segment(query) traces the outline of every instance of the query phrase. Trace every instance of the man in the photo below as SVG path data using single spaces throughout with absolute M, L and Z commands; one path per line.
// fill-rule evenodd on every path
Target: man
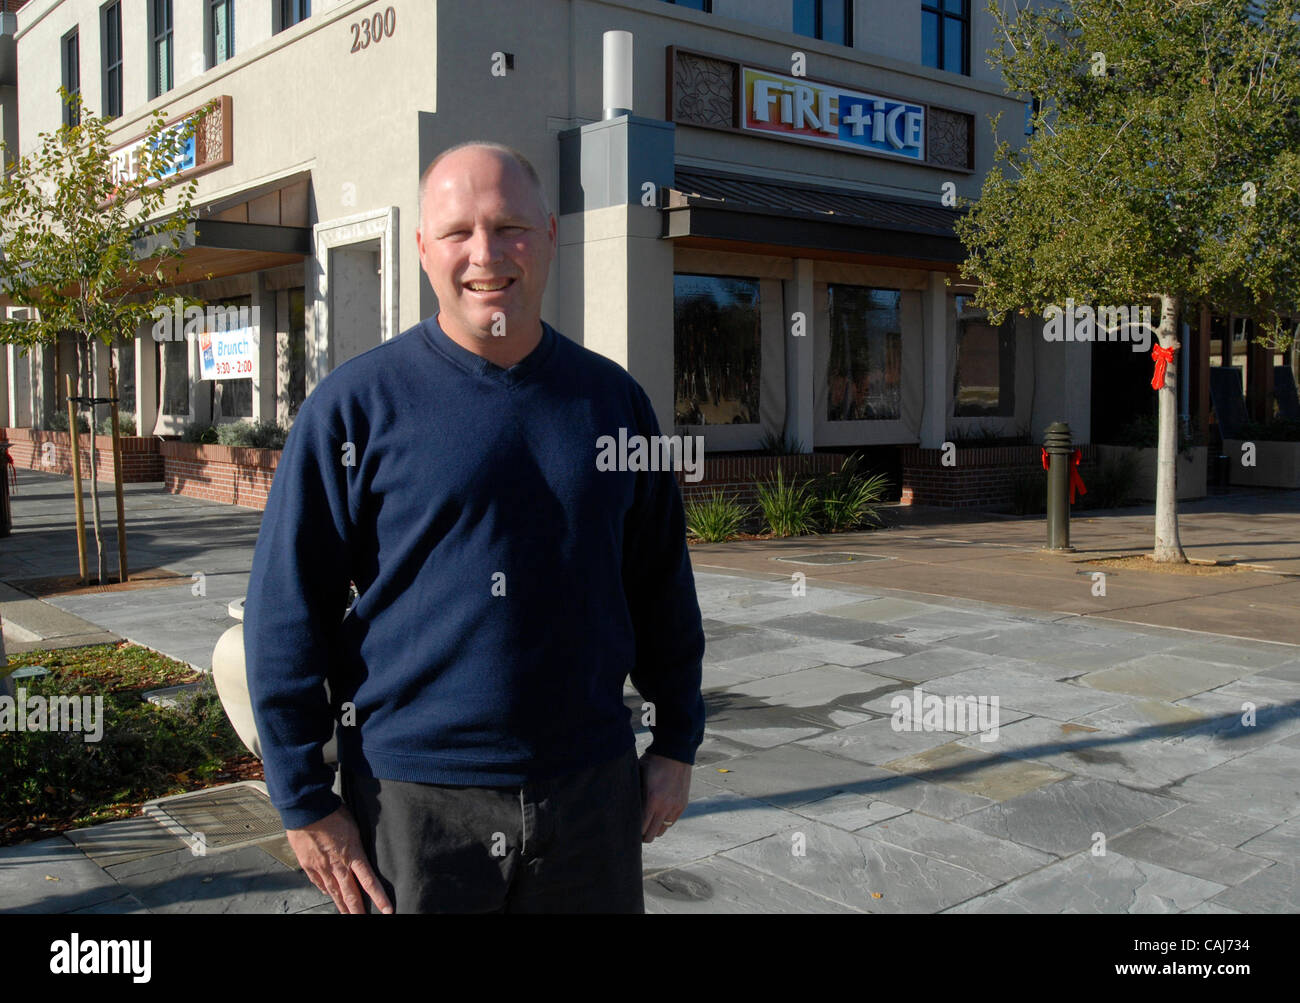
M 541 321 L 541 301 L 556 246 L 556 226 L 534 169 L 519 153 L 496 144 L 463 144 L 438 156 L 421 178 L 420 262 L 438 298 L 439 314 L 334 370 L 304 402 L 282 455 L 257 542 L 245 611 L 247 673 L 269 790 L 301 865 L 342 912 L 393 911 L 642 911 L 640 845 L 663 835 L 684 809 L 704 718 L 700 686 L 704 639 L 687 548 L 680 494 L 671 472 L 597 469 L 598 438 L 660 434 L 645 391 L 618 365 L 578 346 Z M 628 673 L 644 700 L 654 742 L 638 763 L 622 687 Z M 336 724 L 344 804 L 340 804 L 321 753 Z M 358 597 L 344 618 L 352 582 Z

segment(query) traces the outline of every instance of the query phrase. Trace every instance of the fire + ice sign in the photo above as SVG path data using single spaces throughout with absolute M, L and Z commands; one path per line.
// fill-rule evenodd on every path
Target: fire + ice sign
M 741 123 L 743 129 L 788 139 L 802 139 L 839 147 L 892 155 L 920 162 L 925 160 L 926 108 L 922 105 L 748 67 L 741 67 L 743 105 Z
M 200 380 L 238 379 L 253 378 L 256 354 L 256 337 L 254 329 L 249 326 L 231 330 L 205 331 L 198 334 L 201 373 Z

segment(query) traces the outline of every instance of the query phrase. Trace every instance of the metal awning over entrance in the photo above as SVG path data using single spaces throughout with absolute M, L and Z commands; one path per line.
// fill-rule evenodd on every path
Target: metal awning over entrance
M 183 256 L 179 261 L 180 271 L 173 282 L 179 284 L 273 268 L 302 261 L 312 253 L 312 232 L 310 228 L 256 223 L 240 223 L 205 219 L 190 223 L 180 244 Z M 133 243 L 137 260 L 148 261 L 160 247 L 170 243 L 170 236 L 137 240 Z
M 685 246 L 789 255 L 796 248 L 800 256 L 926 267 L 950 271 L 967 256 L 952 227 L 961 213 L 935 204 L 895 199 L 838 188 L 800 185 L 727 173 L 678 168 L 664 208 L 663 236 Z
M 180 242 L 181 258 L 169 261 L 164 272 L 172 286 L 256 271 L 301 262 L 312 253 L 312 229 L 306 227 L 200 220 L 189 224 Z M 136 274 L 148 274 L 158 265 L 154 256 L 160 247 L 170 244 L 171 236 L 160 236 L 133 240 Z M 8 296 L 0 295 L 0 308 L 12 306 Z M 178 265 L 180 271 L 172 278 L 173 271 Z M 123 282 L 131 281 L 124 273 Z

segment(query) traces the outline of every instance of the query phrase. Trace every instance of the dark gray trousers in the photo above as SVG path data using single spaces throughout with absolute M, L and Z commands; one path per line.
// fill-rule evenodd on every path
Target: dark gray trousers
M 640 770 L 635 748 L 598 766 L 512 788 L 451 786 L 366 778 L 341 767 L 343 800 L 357 821 L 365 851 L 397 913 L 643 913 Z

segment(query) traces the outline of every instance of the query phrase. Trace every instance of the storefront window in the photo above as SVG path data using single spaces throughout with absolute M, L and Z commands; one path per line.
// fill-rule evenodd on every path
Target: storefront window
M 674 277 L 674 335 L 675 423 L 681 425 L 757 424 L 759 420 L 761 337 L 759 279 L 748 278 L 679 274 Z
M 957 296 L 956 301 L 957 312 L 956 361 L 954 376 L 954 417 L 1009 417 L 1014 415 L 1015 347 L 1014 321 L 1009 316 L 1001 326 L 995 327 L 989 324 L 984 311 L 974 308 L 972 296 Z
M 288 414 L 291 419 L 296 415 L 306 396 L 305 293 L 305 288 L 299 287 L 288 290 Z
M 213 400 L 212 412 L 214 421 L 224 418 L 251 418 L 253 414 L 253 394 L 251 378 L 211 381 Z M 244 326 L 244 318 L 249 317 L 251 297 L 246 295 L 215 301 L 212 305 L 224 308 L 228 311 L 225 316 L 230 318 L 226 323 L 227 330 L 239 326 Z M 248 323 L 252 326 L 251 318 Z
M 828 421 L 896 420 L 901 418 L 901 291 L 831 283 L 828 288 L 831 337 L 828 376 Z
M 185 417 L 191 415 L 190 390 L 191 376 L 189 362 L 190 340 L 168 340 L 157 344 L 160 356 L 162 415 Z
M 119 399 L 118 406 L 120 414 L 130 414 L 134 412 L 136 403 L 135 376 L 135 354 L 133 342 L 120 339 L 115 346 L 113 353 L 118 379 L 117 395 Z
M 1214 313 L 1211 317 L 1211 343 L 1210 347 L 1211 359 L 1211 364 L 1216 366 L 1229 364 L 1224 358 L 1229 336 L 1227 318 Z

